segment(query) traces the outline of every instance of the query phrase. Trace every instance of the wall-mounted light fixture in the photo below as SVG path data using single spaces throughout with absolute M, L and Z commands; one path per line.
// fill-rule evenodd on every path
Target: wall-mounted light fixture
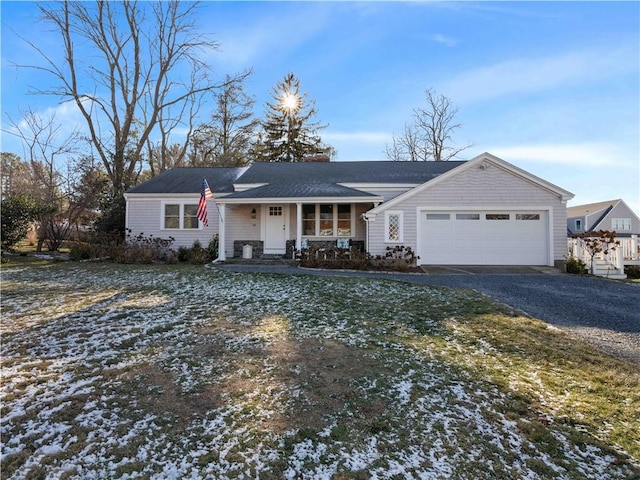
M 256 209 L 254 207 L 251 212 L 251 217 L 252 219 L 256 219 L 257 215 Z

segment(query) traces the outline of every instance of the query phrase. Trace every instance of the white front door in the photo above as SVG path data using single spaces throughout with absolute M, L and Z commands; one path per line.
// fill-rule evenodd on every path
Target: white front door
M 286 205 L 267 205 L 265 209 L 265 215 L 264 254 L 285 254 L 286 250 L 286 238 L 288 230 L 288 209 Z

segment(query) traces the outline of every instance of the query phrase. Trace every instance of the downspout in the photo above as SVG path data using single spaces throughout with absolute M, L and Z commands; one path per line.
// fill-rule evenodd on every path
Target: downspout
M 361 219 L 365 222 L 365 253 L 369 251 L 369 218 L 366 213 L 362 213 L 361 215 Z
M 226 241 L 225 228 L 225 222 L 226 204 L 220 204 L 219 207 L 219 248 L 218 257 L 217 261 L 225 261 L 226 259 L 225 245 Z
M 293 259 L 297 258 L 295 253 L 301 251 L 302 241 L 302 203 L 297 201 L 296 206 L 296 239 L 295 248 L 293 254 Z

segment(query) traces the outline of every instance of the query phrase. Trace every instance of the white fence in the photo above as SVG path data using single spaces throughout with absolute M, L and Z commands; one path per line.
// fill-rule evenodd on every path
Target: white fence
M 612 243 L 607 245 L 605 249 L 607 253 L 603 252 L 598 253 L 593 256 L 584 239 L 580 238 L 568 238 L 569 255 L 581 260 L 593 272 L 592 259 L 604 260 L 617 269 L 623 271 L 625 263 L 629 264 L 640 261 L 640 253 L 638 249 L 639 244 L 637 235 L 624 238 L 616 238 L 614 242 L 619 242 L 619 244 Z
M 617 239 L 621 242 L 620 248 L 621 246 L 623 260 L 630 261 L 640 261 L 640 251 L 639 249 L 640 245 L 637 235 L 632 235 L 631 238 L 621 238 Z

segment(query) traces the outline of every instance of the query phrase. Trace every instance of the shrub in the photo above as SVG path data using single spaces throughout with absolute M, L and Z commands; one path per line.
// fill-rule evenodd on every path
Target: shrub
M 191 247 L 180 246 L 177 251 L 177 260 L 181 262 L 189 262 L 195 264 L 203 264 L 216 259 L 218 256 L 218 235 L 215 235 L 211 240 L 207 248 L 203 248 L 201 243 L 198 239 L 194 241 Z
M 70 245 L 70 250 L 69 255 L 71 260 L 76 261 L 93 259 L 94 258 L 99 258 L 99 249 L 96 245 L 89 243 L 81 242 L 77 242 Z
M 388 247 L 385 255 L 373 257 L 368 253 L 353 249 L 349 251 L 345 249 L 332 248 L 319 250 L 319 249 L 312 247 L 299 253 L 297 258 L 301 261 L 302 266 L 310 268 L 363 270 L 395 271 L 406 272 L 415 269 L 418 257 L 414 253 L 410 247 L 399 246 L 395 247 Z
M 175 253 L 171 248 L 175 238 L 163 239 L 152 235 L 146 236 L 141 233 L 134 237 L 131 236 L 130 230 L 127 231 L 126 241 L 117 248 L 112 254 L 112 259 L 117 262 L 122 263 L 151 263 L 155 261 L 173 261 Z
M 569 256 L 566 261 L 566 269 L 568 273 L 574 274 L 578 274 L 580 275 L 588 273 L 585 263 L 581 260 L 573 256 Z
M 177 252 L 177 257 L 178 261 L 183 262 L 185 262 L 189 260 L 190 253 L 189 248 L 184 246 L 179 246 Z
M 151 263 L 155 261 L 174 261 L 175 253 L 171 247 L 175 238 L 164 239 L 151 235 L 146 237 L 142 232 L 133 238 L 129 230 L 125 241 L 118 232 L 110 234 L 95 232 L 91 235 L 89 242 L 78 242 L 71 245 L 70 256 L 71 260 L 105 259 L 120 263 Z
M 202 264 L 207 262 L 208 258 L 208 254 L 207 250 L 203 249 L 199 240 L 195 240 L 192 245 L 190 250 L 189 259 L 191 263 L 196 264 Z
M 1 206 L 2 215 L 0 215 L 1 224 L 0 239 L 0 247 L 2 251 L 12 251 L 16 245 L 25 237 L 32 223 L 38 216 L 53 213 L 56 208 L 40 202 L 29 196 L 11 194 L 2 199 Z
M 208 258 L 211 262 L 212 261 L 218 258 L 219 248 L 219 238 L 218 234 L 215 234 L 210 241 L 207 248 Z
M 624 271 L 627 276 L 628 279 L 640 279 L 640 266 L 635 265 L 631 265 L 629 266 L 625 266 Z

